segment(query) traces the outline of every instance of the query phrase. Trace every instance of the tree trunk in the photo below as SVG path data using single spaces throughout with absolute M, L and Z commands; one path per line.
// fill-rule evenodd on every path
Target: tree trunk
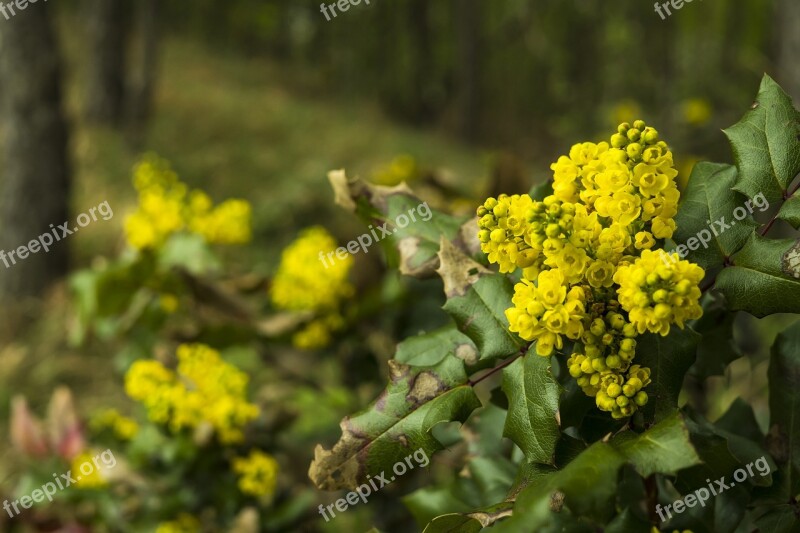
M 138 12 L 139 54 L 139 68 L 130 90 L 129 115 L 129 129 L 135 144 L 140 143 L 143 138 L 146 125 L 152 112 L 154 95 L 158 68 L 158 54 L 160 38 L 159 11 L 159 0 L 140 0 L 137 6 Z
M 92 122 L 108 125 L 117 125 L 121 123 L 125 93 L 125 63 L 128 22 L 128 12 L 126 0 L 92 0 L 89 4 L 88 15 L 89 52 L 90 56 L 85 111 L 87 119 Z
M 56 226 L 68 220 L 68 202 L 70 190 L 70 171 L 67 153 L 68 130 L 61 106 L 61 68 L 57 45 L 49 17 L 52 6 L 40 2 L 17 14 L 13 19 L 0 25 L 0 71 L 4 124 L 6 128 L 4 152 L 2 199 L 0 205 L 0 248 L 5 254 L 0 256 L 0 298 L 38 296 L 47 285 L 66 273 L 68 268 L 68 247 L 62 242 L 54 243 L 48 254 L 42 248 L 21 260 L 18 250 L 40 235 L 52 232 L 51 225 Z
M 458 70 L 457 74 L 458 84 L 459 115 L 460 119 L 459 132 L 464 140 L 472 142 L 478 139 L 480 124 L 480 87 L 481 77 L 479 61 L 481 16 L 479 12 L 482 4 L 479 0 L 455 0 L 454 5 L 458 35 Z
M 796 0 L 780 0 L 777 4 L 776 15 L 777 19 L 776 24 L 778 28 L 778 80 L 789 95 L 793 97 L 795 105 L 800 105 L 800 3 Z

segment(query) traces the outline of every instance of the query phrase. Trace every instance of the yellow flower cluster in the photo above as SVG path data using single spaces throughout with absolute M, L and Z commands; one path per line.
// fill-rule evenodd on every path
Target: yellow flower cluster
M 412 156 L 403 154 L 396 157 L 387 165 L 381 168 L 374 173 L 372 181 L 378 185 L 393 186 L 400 184 L 402 182 L 411 182 L 417 179 L 420 174 L 419 168 L 416 161 Z
M 90 427 L 97 432 L 110 429 L 117 438 L 125 441 L 130 440 L 138 433 L 139 427 L 136 421 L 122 415 L 115 409 L 109 408 L 95 415 L 90 422 Z
M 248 242 L 251 238 L 251 206 L 247 201 L 234 199 L 227 200 L 214 207 L 208 195 L 199 190 L 190 190 L 178 177 L 166 161 L 154 155 L 148 155 L 135 166 L 133 182 L 138 194 L 138 209 L 125 220 L 125 232 L 129 244 L 137 249 L 152 249 L 160 247 L 172 234 L 184 231 L 192 232 L 202 236 L 208 243 L 221 244 L 239 244 Z
M 177 351 L 178 363 L 177 372 L 170 370 L 157 361 L 136 361 L 130 368 L 125 377 L 125 390 L 129 397 L 142 403 L 146 408 L 149 419 L 155 423 L 168 425 L 173 432 L 206 424 L 215 430 L 221 443 L 228 444 L 241 442 L 244 437 L 242 428 L 259 415 L 258 406 L 247 402 L 245 395 L 249 376 L 222 360 L 218 352 L 205 345 L 180 345 Z
M 99 466 L 93 462 L 93 455 L 88 450 L 75 456 L 71 461 L 71 472 L 75 473 L 75 480 L 74 485 L 83 489 L 96 489 L 105 487 L 107 483 L 106 479 L 101 475 Z M 81 466 L 87 463 L 93 467 L 92 471 L 88 475 L 81 471 Z
M 185 513 L 181 513 L 176 520 L 170 521 L 159 524 L 155 533 L 198 533 L 201 528 L 200 522 L 192 515 Z
M 705 272 L 687 261 L 662 263 L 652 248 L 673 234 L 679 196 L 672 155 L 656 130 L 637 120 L 633 125 L 621 124 L 609 142 L 577 144 L 554 164 L 554 194 L 536 202 L 527 195 L 490 197 L 478 210 L 481 249 L 503 274 L 522 270 L 522 279 L 515 287 L 514 306 L 506 311 L 511 331 L 536 344 L 536 352 L 544 357 L 564 348 L 564 337 L 576 343 L 568 363 L 570 373 L 586 394 L 595 398 L 598 407 L 616 418 L 628 417 L 647 402 L 647 395 L 642 389 L 650 383 L 650 369 L 633 364 L 637 336 L 647 331 L 667 335 L 673 323 L 683 328 L 686 321 L 701 316 L 699 283 Z
M 337 249 L 337 244 L 333 236 L 322 226 L 314 226 L 303 231 L 300 236 L 283 251 L 281 261 L 271 287 L 271 301 L 276 308 L 293 311 L 310 311 L 317 317 L 293 336 L 293 345 L 303 349 L 314 349 L 326 346 L 330 341 L 332 332 L 342 328 L 344 324 L 340 311 L 340 305 L 343 300 L 352 296 L 355 290 L 348 280 L 349 273 L 353 265 L 353 257 L 348 254 L 345 258 L 323 264 L 320 258 Z
M 248 457 L 242 458 L 235 458 L 233 464 L 234 471 L 240 475 L 238 482 L 239 488 L 243 494 L 259 497 L 264 496 L 270 496 L 274 494 L 277 483 L 277 478 L 279 467 L 277 462 L 273 457 L 258 450 L 252 450 Z

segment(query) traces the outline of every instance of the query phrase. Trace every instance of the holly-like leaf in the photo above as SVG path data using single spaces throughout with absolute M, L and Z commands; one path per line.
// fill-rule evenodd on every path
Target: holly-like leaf
M 647 477 L 656 472 L 671 475 L 675 475 L 678 471 L 698 464 L 700 459 L 690 441 L 689 434 L 681 414 L 675 413 L 644 433 L 638 435 L 632 432 L 625 432 L 620 434 L 611 441 L 612 445 L 620 451 L 635 468 L 642 477 Z
M 390 265 L 397 265 L 401 273 L 418 278 L 431 277 L 438 265 L 439 242 L 442 237 L 450 241 L 456 241 L 465 250 L 473 250 L 475 245 L 471 241 L 477 239 L 477 225 L 474 220 L 465 222 L 472 229 L 462 231 L 465 220 L 433 209 L 415 195 L 405 183 L 392 187 L 374 185 L 358 179 L 348 179 L 343 170 L 329 172 L 328 178 L 334 191 L 336 203 L 348 210 L 357 213 L 368 225 L 368 230 L 355 240 L 364 243 L 363 250 L 379 241 L 389 252 Z M 363 248 L 356 248 L 357 252 Z
M 437 271 L 443 280 L 447 301 L 442 308 L 453 317 L 459 329 L 473 341 L 478 349 L 480 362 L 485 365 L 491 365 L 499 358 L 505 358 L 518 352 L 524 343 L 517 335 L 509 331 L 509 323 L 505 315 L 505 310 L 512 306 L 513 285 L 506 276 L 494 273 L 467 257 L 465 253 L 443 238 L 439 255 L 441 263 Z
M 622 465 L 631 464 L 640 473 L 646 475 L 654 473 L 674 474 L 680 470 L 699 464 L 699 459 L 689 439 L 688 431 L 682 416 L 675 414 L 641 434 L 629 432 L 620 435 L 608 442 L 596 442 L 570 462 L 562 469 L 549 475 L 537 469 L 529 484 L 520 491 L 516 498 L 513 516 L 494 527 L 499 532 L 537 531 L 552 518 L 542 511 L 543 506 L 555 513 L 570 512 L 597 525 L 605 524 L 616 514 L 615 501 Z
M 734 211 L 745 204 L 746 198 L 732 190 L 738 176 L 736 167 L 729 165 L 701 162 L 694 166 L 676 218 L 677 228 L 674 237 L 675 242 L 685 247 L 687 255 L 686 259 L 710 270 L 722 267 L 726 258 L 731 256 L 743 246 L 758 224 L 749 216 L 740 221 L 734 220 Z
M 516 499 L 513 515 L 508 519 L 498 524 L 494 529 L 499 532 L 538 531 L 540 526 L 546 523 L 549 513 L 542 513 L 543 507 L 558 514 L 565 507 L 578 516 L 604 523 L 614 515 L 614 503 L 619 469 L 625 462 L 624 457 L 615 449 L 607 443 L 597 442 L 568 464 L 565 468 L 530 485 L 520 492 Z
M 734 310 L 744 310 L 758 317 L 781 312 L 796 313 L 800 312 L 800 240 L 784 239 L 777 240 L 769 239 L 754 234 L 740 252 L 733 257 L 734 265 L 721 271 L 716 280 L 715 287 L 723 293 L 730 308 Z
M 789 496 L 793 496 L 800 492 L 800 322 L 797 322 L 778 336 L 773 346 L 768 374 L 769 384 L 770 426 L 768 445 L 770 451 L 780 465 L 782 474 L 788 479 Z
M 560 434 L 560 424 L 558 416 L 561 387 L 552 374 L 550 359 L 538 356 L 533 348 L 528 353 L 503 370 L 503 381 L 502 388 L 509 400 L 509 408 L 503 435 L 511 439 L 523 452 L 528 462 L 547 464 L 554 464 L 554 454 Z
M 448 357 L 431 367 L 412 367 L 393 360 L 389 361 L 390 371 L 390 383 L 387 388 L 370 407 L 355 416 L 346 418 L 341 422 L 342 437 L 329 451 L 318 445 L 315 451 L 315 458 L 309 469 L 309 476 L 319 489 L 332 490 L 343 488 L 352 489 L 366 480 L 367 476 L 387 472 L 388 478 L 393 465 L 421 448 L 429 457 L 443 446 L 430 431 L 438 423 L 454 421 L 464 422 L 469 414 L 481 404 L 467 380 L 463 361 L 454 356 Z
M 764 75 L 756 101 L 740 122 L 724 131 L 731 144 L 739 174 L 735 189 L 752 199 L 762 193 L 771 205 L 777 205 L 784 200 L 788 187 L 800 170 L 800 113 L 793 107 L 791 99 L 771 77 Z
M 800 193 L 796 193 L 788 199 L 786 201 L 782 206 L 777 217 L 786 221 L 796 229 L 800 229 Z
M 649 397 L 649 401 L 643 409 L 646 420 L 660 421 L 670 416 L 677 410 L 678 398 L 684 380 L 684 376 L 695 361 L 696 348 L 701 337 L 689 327 L 682 330 L 674 326 L 666 337 L 655 334 L 648 333 L 640 337 L 636 348 L 638 364 L 651 368 L 651 384 L 645 389 Z
M 453 323 L 436 330 L 413 337 L 408 338 L 398 344 L 395 358 L 397 362 L 414 366 L 433 366 L 447 357 L 454 356 L 462 360 L 468 365 L 474 364 L 478 358 L 477 349 L 470 339 L 459 331 Z
M 729 311 L 723 304 L 722 298 L 714 293 L 707 293 L 702 297 L 703 316 L 691 324 L 692 329 L 702 336 L 698 346 L 696 360 L 688 372 L 696 378 L 702 380 L 712 376 L 723 375 L 729 364 L 743 355 L 733 338 L 733 330 L 736 314 Z

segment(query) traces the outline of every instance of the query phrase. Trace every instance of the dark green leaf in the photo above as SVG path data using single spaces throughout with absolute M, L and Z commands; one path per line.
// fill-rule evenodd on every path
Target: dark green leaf
M 734 256 L 734 265 L 723 270 L 717 278 L 715 287 L 723 293 L 730 308 L 734 310 L 744 310 L 758 317 L 781 312 L 800 313 L 800 251 L 800 242 L 789 239 L 771 240 L 754 234 L 740 252 Z
M 395 356 L 395 360 L 401 363 L 416 366 L 429 366 L 437 364 L 446 357 L 455 356 L 461 359 L 468 365 L 477 361 L 477 350 L 472 341 L 459 331 L 453 323 L 436 330 L 406 339 L 399 344 Z
M 788 480 L 789 496 L 795 496 L 800 490 L 800 322 L 797 322 L 779 335 L 773 345 L 768 373 L 769 383 L 770 426 L 768 446 L 771 453 L 780 465 L 782 473 Z
M 499 358 L 505 358 L 518 352 L 524 343 L 516 334 L 510 332 L 505 310 L 512 306 L 513 285 L 505 275 L 493 273 L 472 260 L 454 246 L 443 239 L 440 252 L 441 264 L 437 271 L 443 279 L 445 291 L 448 299 L 442 308 L 453 317 L 460 331 L 467 335 L 477 345 L 480 362 L 486 365 L 491 365 Z
M 673 475 L 680 470 L 699 464 L 700 459 L 690 441 L 689 434 L 682 417 L 678 412 L 654 426 L 644 433 L 638 435 L 630 431 L 622 433 L 611 440 L 611 444 L 633 465 L 642 477 L 647 477 L 656 472 L 664 474 Z
M 458 421 L 463 422 L 480 403 L 471 386 L 464 384 L 468 381 L 462 360 L 449 356 L 433 367 L 413 367 L 390 360 L 390 385 L 370 407 L 351 418 L 347 417 L 341 423 L 342 437 L 330 451 L 318 445 L 315 451 L 315 459 L 309 470 L 309 476 L 320 489 L 331 490 L 346 488 L 352 489 L 371 475 L 390 470 L 393 465 L 421 448 L 429 457 L 443 446 L 431 433 L 432 427 L 443 422 Z
M 667 337 L 663 337 L 656 334 L 648 333 L 640 337 L 636 350 L 638 363 L 651 369 L 651 383 L 645 390 L 649 396 L 649 400 L 643 411 L 647 420 L 653 420 L 657 422 L 671 416 L 678 408 L 678 398 L 685 376 L 695 359 L 696 348 L 701 336 L 688 327 L 682 330 L 674 326 Z
M 686 259 L 697 264 L 708 270 L 722 267 L 725 260 L 741 248 L 758 225 L 752 218 L 748 217 L 740 221 L 734 220 L 734 209 L 744 205 L 746 198 L 732 190 L 737 178 L 737 168 L 729 165 L 700 162 L 693 169 L 676 218 L 677 229 L 673 238 L 676 243 L 686 245 L 688 252 Z M 707 245 L 693 243 L 696 250 L 688 249 L 690 239 L 706 241 Z
M 552 375 L 549 358 L 538 356 L 533 348 L 524 356 L 503 370 L 503 390 L 509 398 L 509 409 L 503 434 L 517 444 L 524 453 L 527 461 L 532 463 L 553 464 L 555 449 L 560 433 L 558 414 L 561 387 Z
M 800 171 L 800 114 L 794 109 L 791 99 L 778 85 L 773 79 L 765 74 L 756 101 L 740 122 L 725 131 L 733 150 L 734 156 L 739 172 L 736 189 L 752 199 L 762 192 L 771 205 L 778 205 L 783 199 L 788 186 Z

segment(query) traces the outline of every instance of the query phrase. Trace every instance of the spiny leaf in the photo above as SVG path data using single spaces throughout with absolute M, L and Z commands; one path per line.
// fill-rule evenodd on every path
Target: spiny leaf
M 694 167 L 676 219 L 677 227 L 674 240 L 688 249 L 686 259 L 697 264 L 708 270 L 722 267 L 725 260 L 742 247 L 758 225 L 752 218 L 748 217 L 740 221 L 734 220 L 734 211 L 744 205 L 746 198 L 732 190 L 738 176 L 736 168 L 729 165 L 701 162 Z M 703 246 L 699 239 L 706 241 L 707 245 Z
M 481 405 L 467 379 L 463 361 L 452 355 L 431 367 L 413 367 L 390 360 L 390 383 L 387 388 L 370 407 L 353 417 L 347 417 L 341 422 L 342 436 L 330 451 L 318 445 L 315 451 L 315 458 L 309 469 L 309 478 L 323 490 L 352 489 L 371 475 L 387 470 L 421 447 L 429 457 L 443 446 L 430 432 L 433 427 L 441 422 L 459 421 L 463 423 L 472 411 Z
M 764 75 L 756 101 L 740 122 L 725 131 L 732 147 L 739 174 L 735 189 L 753 199 L 760 193 L 764 194 L 770 204 L 777 205 L 782 201 L 789 185 L 800 171 L 800 113 L 793 107 L 791 99 L 771 77 Z
M 768 447 L 775 458 L 781 465 L 781 471 L 788 479 L 789 496 L 793 496 L 800 492 L 800 321 L 796 323 L 780 334 L 773 345 L 768 373 L 769 383 L 770 426 Z
M 427 204 L 417 197 L 405 183 L 392 187 L 373 185 L 358 179 L 348 179 L 343 169 L 329 172 L 328 178 L 334 191 L 336 203 L 348 210 L 356 213 L 370 226 L 363 236 L 366 243 L 368 235 L 373 246 L 379 240 L 389 251 L 389 263 L 398 266 L 401 273 L 418 278 L 431 277 L 438 265 L 438 254 L 440 238 L 456 242 L 469 253 L 474 250 L 477 237 L 477 225 L 475 220 L 467 221 L 430 208 Z M 408 221 L 404 228 L 402 221 Z
M 650 398 L 643 410 L 646 420 L 653 420 L 657 422 L 666 418 L 676 411 L 678 403 L 678 398 L 684 379 L 685 375 L 694 362 L 696 349 L 700 336 L 689 327 L 682 330 L 674 326 L 666 337 L 650 333 L 641 336 L 636 349 L 638 363 L 651 369 L 651 378 L 652 382 L 645 390 Z
M 442 263 L 437 271 L 444 281 L 445 288 L 448 299 L 442 308 L 453 317 L 459 329 L 471 339 L 478 348 L 480 362 L 486 365 L 490 365 L 500 358 L 504 358 L 517 353 L 524 343 L 517 335 L 508 331 L 509 323 L 505 315 L 505 310 L 510 307 L 513 290 L 512 284 L 506 276 L 494 273 L 468 258 L 465 254 L 443 238 L 439 255 Z
M 552 374 L 549 358 L 541 357 L 536 354 L 534 349 L 530 349 L 527 355 L 519 359 L 503 370 L 503 381 L 502 388 L 509 400 L 509 408 L 503 435 L 511 439 L 523 451 L 528 462 L 547 464 L 554 464 L 554 455 L 560 432 L 560 425 L 558 416 L 561 387 Z
M 789 239 L 772 240 L 754 234 L 740 252 L 733 257 L 734 265 L 721 271 L 714 286 L 723 293 L 731 309 L 746 311 L 758 317 L 784 312 L 795 313 L 800 312 L 800 240 L 796 241 Z
M 689 434 L 682 417 L 679 413 L 675 413 L 643 434 L 637 435 L 632 432 L 624 432 L 610 442 L 621 452 L 636 469 L 641 476 L 647 477 L 656 472 L 671 475 L 675 475 L 678 471 L 699 463 L 700 459 L 690 441 Z

